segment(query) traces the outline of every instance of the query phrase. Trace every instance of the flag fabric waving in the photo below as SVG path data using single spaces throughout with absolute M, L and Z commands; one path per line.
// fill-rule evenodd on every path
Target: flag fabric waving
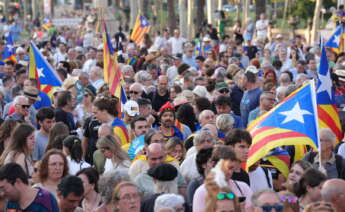
M 62 84 L 61 80 L 58 75 L 47 61 L 40 52 L 36 45 L 31 41 L 30 46 L 30 57 L 29 74 L 29 78 L 34 79 L 36 79 L 38 83 L 38 88 L 49 96 L 52 96 L 53 93 L 56 88 L 62 86 Z
M 2 55 L 2 62 L 5 63 L 8 61 L 11 61 L 16 62 L 16 58 L 15 54 L 13 38 L 12 33 L 8 33 L 5 39 L 5 48 Z
M 277 169 L 286 177 L 287 177 L 289 172 L 290 166 L 290 156 L 287 151 L 280 147 L 278 147 L 274 149 L 269 153 L 267 154 L 265 158 Z
M 272 109 L 251 123 L 247 129 L 252 136 L 252 144 L 249 149 L 248 158 L 246 165 L 247 170 L 259 160 L 266 156 L 272 149 L 285 145 L 309 145 L 316 150 L 319 146 L 316 99 L 316 95 L 313 80 L 295 91 Z
M 319 124 L 320 128 L 329 128 L 334 132 L 336 136 L 338 141 L 341 141 L 343 137 L 342 129 L 341 128 L 339 116 L 337 110 L 335 103 L 335 97 L 334 89 L 332 85 L 332 81 L 330 75 L 328 60 L 326 54 L 326 50 L 324 46 L 322 49 L 319 68 L 318 74 L 317 93 L 317 106 L 319 118 Z
M 150 23 L 148 21 L 144 16 L 139 14 L 136 19 L 131 35 L 130 39 L 134 41 L 137 44 L 141 43 L 144 37 L 144 34 L 149 32 L 151 27 Z
M 103 23 L 104 28 L 103 39 L 103 43 L 104 65 L 104 80 L 109 86 L 109 90 L 110 94 L 116 97 L 120 100 L 122 104 L 125 104 L 127 100 L 125 92 L 123 86 L 123 79 L 121 69 L 119 65 L 118 66 L 117 58 L 115 50 L 112 45 L 109 34 L 108 34 L 106 25 L 107 24 Z M 119 111 L 121 111 L 121 104 L 119 104 Z
M 344 51 L 344 35 L 345 31 L 344 30 L 344 26 L 340 25 L 336 28 L 336 29 L 332 36 L 329 39 L 325 44 L 325 47 L 331 48 L 331 50 L 337 54 L 338 54 L 343 51 Z

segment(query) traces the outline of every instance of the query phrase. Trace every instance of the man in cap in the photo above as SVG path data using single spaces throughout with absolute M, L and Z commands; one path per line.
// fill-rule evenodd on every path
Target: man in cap
M 153 178 L 154 186 L 154 192 L 155 193 L 143 200 L 141 207 L 141 212 L 150 212 L 154 211 L 154 205 L 155 201 L 158 197 L 159 196 L 165 193 L 173 193 L 177 194 L 178 192 L 177 179 L 176 179 L 178 175 L 178 170 L 172 165 L 167 163 L 163 163 L 151 168 L 147 171 L 148 175 Z
M 176 119 L 174 107 L 172 106 L 170 102 L 168 102 L 160 108 L 159 113 L 160 126 L 159 129 L 163 134 L 165 138 L 176 137 L 177 137 L 182 140 L 184 139 L 182 132 L 175 126 L 175 119 Z
M 124 117 L 123 121 L 124 121 L 128 129 L 130 128 L 129 126 L 131 122 L 132 122 L 135 117 L 139 115 L 139 106 L 137 102 L 133 100 L 130 100 L 126 102 L 124 106 Z
M 167 69 L 167 73 L 166 74 L 168 78 L 169 82 L 169 85 L 172 86 L 175 80 L 175 79 L 178 75 L 178 68 L 182 63 L 182 54 L 179 53 L 177 54 L 173 56 L 172 55 L 173 61 L 173 66 L 171 66 Z

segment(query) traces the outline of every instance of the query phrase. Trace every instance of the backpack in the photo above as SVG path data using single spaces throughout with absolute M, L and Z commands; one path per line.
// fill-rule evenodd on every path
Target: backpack
M 335 154 L 336 167 L 338 175 L 338 179 L 339 178 L 345 179 L 345 175 L 344 170 L 345 172 L 344 166 L 343 159 L 344 161 L 343 157 L 337 154 Z M 317 154 L 317 152 L 310 152 L 305 159 L 307 161 L 311 163 L 312 164 L 314 163 L 314 159 Z

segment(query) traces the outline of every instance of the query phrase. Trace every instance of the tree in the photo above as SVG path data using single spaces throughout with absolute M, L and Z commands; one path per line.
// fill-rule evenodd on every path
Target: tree
M 136 0 L 130 0 L 130 27 L 131 29 L 134 25 L 138 12 L 139 8 L 138 1 Z
M 317 0 L 316 3 L 314 14 L 313 20 L 312 31 L 311 38 L 311 42 L 309 43 L 313 44 L 316 41 L 317 35 L 318 30 L 320 26 L 319 23 L 320 25 L 320 13 L 322 5 L 322 0 Z
M 256 11 L 256 20 L 258 20 L 260 16 L 260 14 L 265 13 L 266 13 L 266 0 L 257 0 L 255 1 Z
M 202 27 L 203 23 L 205 19 L 204 9 L 205 5 L 205 0 L 197 0 L 196 9 L 197 18 L 195 18 L 195 24 L 197 31 L 201 31 L 200 30 Z
M 179 0 L 179 26 L 182 37 L 187 37 L 188 30 L 187 29 L 187 0 Z
M 193 23 L 194 17 L 194 0 L 188 0 L 188 16 L 187 20 L 188 28 L 187 26 L 188 30 L 188 38 L 190 41 L 193 37 L 193 35 L 195 31 L 195 24 Z
M 169 16 L 168 21 L 168 23 L 170 31 L 174 31 L 172 30 L 176 29 L 176 23 L 175 6 L 175 0 L 167 0 L 168 18 Z

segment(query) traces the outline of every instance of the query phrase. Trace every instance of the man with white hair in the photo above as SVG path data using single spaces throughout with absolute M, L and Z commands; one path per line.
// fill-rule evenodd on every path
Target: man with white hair
M 132 84 L 129 89 L 130 97 L 130 99 L 134 101 L 138 101 L 139 98 L 141 98 L 144 90 L 142 84 L 141 84 L 137 82 L 136 82 Z
M 103 72 L 103 71 L 100 67 L 96 66 L 93 66 L 90 71 L 90 80 L 93 87 L 97 90 L 102 86 L 104 85 Z
M 29 109 L 30 105 L 29 103 L 29 99 L 25 96 L 19 95 L 21 96 L 16 96 L 13 102 L 15 110 L 14 113 L 13 113 L 5 118 L 5 120 L 12 119 L 13 119 L 25 122 L 25 121 L 29 121 Z
M 209 110 L 203 110 L 199 115 L 199 122 L 202 127 L 207 124 L 214 124 L 215 122 L 215 115 L 213 111 Z
M 320 166 L 320 157 L 321 159 L 321 164 L 325 170 L 327 174 L 328 179 L 338 178 L 345 179 L 345 159 L 343 159 L 343 157 L 339 155 L 334 153 L 334 147 L 336 143 L 336 136 L 332 130 L 328 128 L 324 128 L 319 131 L 320 142 L 320 150 L 317 154 L 317 152 L 309 152 L 304 156 L 303 160 L 305 160 L 309 162 L 313 165 L 314 168 L 319 168 Z M 321 158 L 320 156 L 319 154 L 321 154 Z
M 156 212 L 163 211 L 164 208 L 166 210 L 164 211 L 169 211 L 170 208 L 171 210 L 172 211 L 185 211 L 184 207 L 183 206 L 184 202 L 185 202 L 183 197 L 181 195 L 171 194 L 162 194 L 156 199 L 154 207 L 154 211 L 158 211 Z

